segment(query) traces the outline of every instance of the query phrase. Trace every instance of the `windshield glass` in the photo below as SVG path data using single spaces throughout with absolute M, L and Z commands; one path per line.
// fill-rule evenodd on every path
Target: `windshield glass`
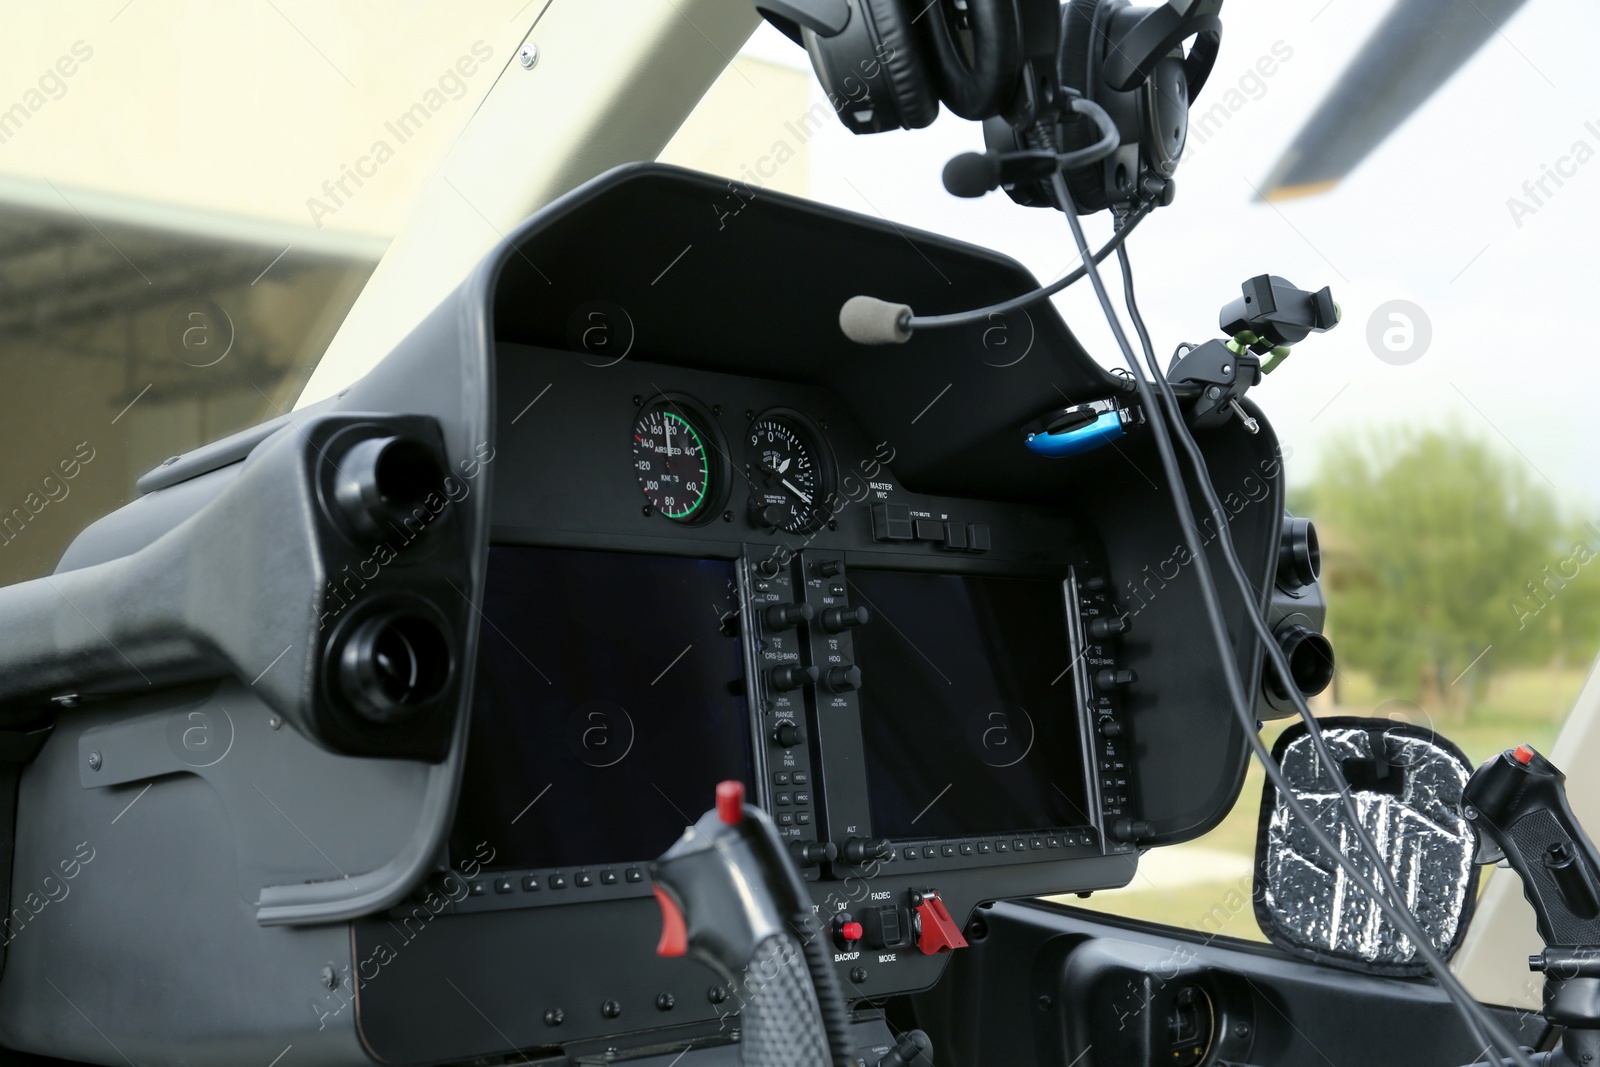
M 132 497 L 135 478 L 166 458 L 288 410 L 433 169 L 509 59 L 504 28 L 524 4 L 385 5 L 380 11 L 272 0 L 248 5 L 175 5 L 147 0 L 114 0 L 94 5 L 23 5 L 8 13 L 8 31 L 0 47 L 0 285 L 0 549 L 0 584 L 47 573 L 78 530 Z

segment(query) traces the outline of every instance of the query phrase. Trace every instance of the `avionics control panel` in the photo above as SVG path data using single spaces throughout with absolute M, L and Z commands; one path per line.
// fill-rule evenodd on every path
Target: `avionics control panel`
M 977 898 L 1115 884 L 1130 876 L 1138 816 L 1132 785 L 1133 725 L 1123 712 L 1123 691 L 1137 680 L 1116 658 L 1127 619 L 1118 610 L 1082 525 L 1066 512 L 919 496 L 897 484 L 892 441 L 866 441 L 831 395 L 816 388 L 633 362 L 601 367 L 581 354 L 503 346 L 500 362 L 501 427 L 495 458 L 497 484 L 474 718 L 451 856 L 490 855 L 451 897 L 453 913 L 520 911 L 651 896 L 647 866 L 707 807 L 716 782 L 736 777 L 772 816 L 830 923 L 847 997 L 918 988 L 937 976 L 940 953 L 964 943 L 962 929 Z

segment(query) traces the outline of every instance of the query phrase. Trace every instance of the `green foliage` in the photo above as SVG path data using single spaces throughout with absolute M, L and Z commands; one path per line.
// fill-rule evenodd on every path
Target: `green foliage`
M 1324 548 L 1324 583 L 1329 598 L 1329 632 L 1343 664 L 1370 672 L 1386 687 L 1437 707 L 1460 710 L 1493 670 L 1546 661 L 1569 654 L 1588 659 L 1600 637 L 1600 527 L 1566 522 L 1548 485 L 1522 461 L 1452 427 L 1443 430 L 1391 431 L 1337 441 L 1326 454 L 1309 493 Z

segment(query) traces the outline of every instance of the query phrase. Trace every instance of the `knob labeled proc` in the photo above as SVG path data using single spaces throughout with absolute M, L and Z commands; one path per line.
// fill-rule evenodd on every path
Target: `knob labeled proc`
M 763 611 L 763 618 L 769 630 L 780 631 L 791 629 L 802 621 L 810 621 L 815 611 L 809 603 L 790 603 L 786 604 L 771 604 Z
M 861 673 L 860 668 L 854 665 L 836 666 L 829 669 L 826 675 L 825 680 L 828 689 L 835 693 L 843 693 L 859 689 L 861 685 Z
M 1131 627 L 1131 622 L 1125 614 L 1120 616 L 1106 616 L 1094 618 L 1089 622 L 1088 631 L 1091 637 L 1096 640 L 1103 640 L 1109 637 L 1126 633 Z
M 797 663 L 787 663 L 773 667 L 768 673 L 769 684 L 773 690 L 785 692 L 795 690 L 816 681 L 819 672 L 817 668 L 804 666 Z
M 865 606 L 837 606 L 824 609 L 822 616 L 822 625 L 827 632 L 837 634 L 866 624 L 870 619 L 870 614 Z
M 1132 684 L 1137 681 L 1137 674 L 1129 669 L 1103 668 L 1095 673 L 1094 680 L 1096 687 L 1102 691 L 1112 691 L 1119 687 Z
M 791 748 L 805 742 L 806 736 L 803 727 L 792 721 L 782 720 L 774 728 L 772 734 L 773 739 L 776 743 L 785 748 Z

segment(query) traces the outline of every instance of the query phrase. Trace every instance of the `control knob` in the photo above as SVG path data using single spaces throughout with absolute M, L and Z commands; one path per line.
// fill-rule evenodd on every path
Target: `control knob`
M 789 517 L 789 509 L 782 503 L 767 503 L 757 496 L 751 500 L 749 507 L 749 516 L 753 525 L 770 529 L 778 529 Z
M 805 742 L 806 736 L 803 727 L 790 720 L 782 720 L 777 723 L 772 732 L 773 741 L 787 749 Z
M 824 679 L 829 690 L 835 693 L 842 693 L 859 689 L 861 684 L 861 672 L 859 667 L 854 665 L 830 667 Z
M 1088 626 L 1088 631 L 1091 637 L 1097 640 L 1103 640 L 1109 637 L 1125 633 L 1132 627 L 1127 615 L 1097 617 L 1091 620 Z
M 1138 820 L 1127 817 L 1120 817 L 1115 820 L 1110 828 L 1110 836 L 1117 841 L 1132 842 L 1150 838 L 1153 834 L 1153 829 L 1148 821 Z
M 769 683 L 774 690 L 783 692 L 795 690 L 816 681 L 819 672 L 817 668 L 804 666 L 797 663 L 786 663 L 773 667 L 768 673 Z
M 820 577 L 829 578 L 838 576 L 843 570 L 843 565 L 842 561 L 834 559 L 820 561 L 817 565 L 817 571 Z
M 852 864 L 859 864 L 870 859 L 880 859 L 889 855 L 892 846 L 890 840 L 881 838 L 876 839 L 852 837 L 846 840 L 840 852 L 845 861 Z
M 1129 685 L 1137 681 L 1137 674 L 1130 669 L 1101 668 L 1094 676 L 1095 685 L 1099 690 L 1108 692 L 1123 686 Z
M 790 845 L 790 851 L 797 865 L 804 867 L 815 867 L 826 861 L 830 862 L 837 858 L 838 852 L 837 846 L 833 842 L 803 841 L 793 841 Z
M 837 634 L 866 624 L 870 619 L 870 614 L 865 606 L 846 607 L 842 605 L 824 609 L 822 616 L 822 625 L 827 632 Z
M 809 603 L 770 604 L 763 612 L 763 618 L 769 630 L 780 631 L 791 629 L 802 621 L 810 621 L 815 611 Z

